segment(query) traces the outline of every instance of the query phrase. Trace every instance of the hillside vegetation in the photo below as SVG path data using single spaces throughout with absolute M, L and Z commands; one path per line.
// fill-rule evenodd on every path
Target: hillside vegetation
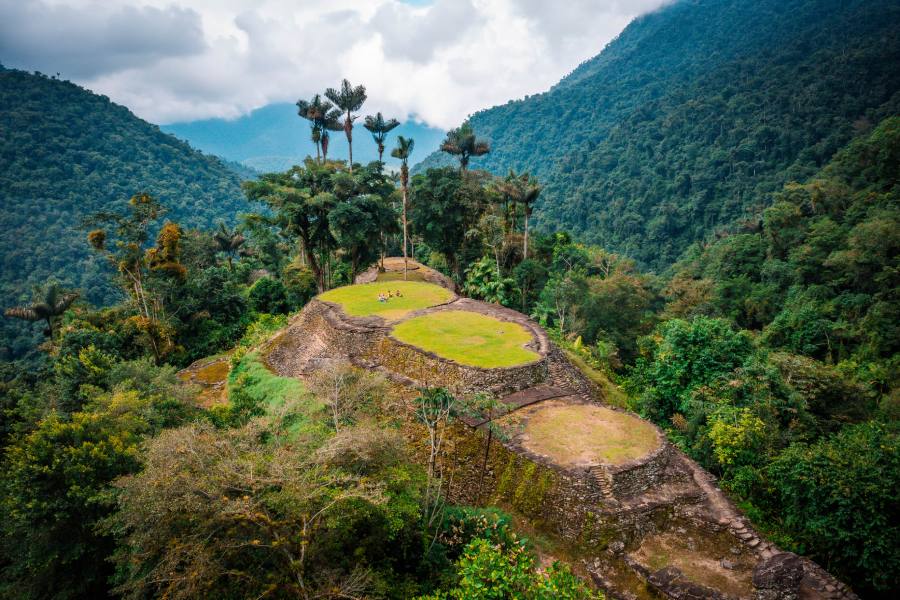
M 55 278 L 67 287 L 81 290 L 83 299 L 96 304 L 106 303 L 118 296 L 108 277 L 106 262 L 93 257 L 84 238 L 83 219 L 94 212 L 122 208 L 133 194 L 142 190 L 156 196 L 169 210 L 167 217 L 187 226 L 211 228 L 218 219 L 232 222 L 249 207 L 241 192 L 239 176 L 214 157 L 204 155 L 134 115 L 129 110 L 72 83 L 14 70 L 0 70 L 0 194 L 3 204 L 0 213 L 0 294 L 6 307 L 29 299 L 31 286 Z M 34 341 L 27 326 L 3 319 L 1 355 L 8 358 L 21 355 Z
M 599 56 L 584 63 L 549 92 L 473 114 L 469 123 L 491 143 L 492 152 L 473 164 L 502 176 L 510 168 L 531 171 L 547 183 L 535 212 L 536 223 L 547 232 L 564 227 L 581 239 L 627 255 L 656 270 L 672 264 L 690 244 L 739 219 L 754 215 L 784 183 L 808 179 L 855 135 L 900 109 L 900 35 L 900 7 L 891 0 L 680 1 L 633 21 Z M 434 154 L 416 167 L 420 171 L 449 161 Z

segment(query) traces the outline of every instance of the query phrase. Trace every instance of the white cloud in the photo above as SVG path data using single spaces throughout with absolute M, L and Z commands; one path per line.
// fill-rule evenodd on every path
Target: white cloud
M 100 2 L 96 0 L 0 0 L 0 60 L 7 66 L 56 73 L 111 97 L 150 121 L 164 123 L 212 117 L 235 117 L 271 102 L 295 101 L 338 83 L 342 77 L 367 85 L 369 97 L 365 112 L 381 111 L 399 117 L 415 117 L 437 127 L 451 127 L 476 110 L 547 89 L 582 61 L 598 53 L 634 16 L 663 4 L 664 0 L 565 0 L 435 0 L 429 3 L 388 0 L 332 0 L 326 3 L 307 0 L 137 0 Z

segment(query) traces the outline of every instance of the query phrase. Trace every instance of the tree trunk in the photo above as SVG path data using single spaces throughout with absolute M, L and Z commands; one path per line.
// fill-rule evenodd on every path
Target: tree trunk
M 405 173 L 407 168 L 405 163 L 401 166 L 402 190 L 403 203 L 402 210 L 403 242 L 404 276 L 404 281 L 408 280 L 408 260 L 407 251 L 408 239 L 407 226 L 408 184 L 408 175 Z
M 529 216 L 529 209 L 527 205 L 526 205 L 524 213 L 524 237 L 523 256 L 523 260 L 527 260 L 528 244 L 529 221 L 528 223 Z
M 351 174 L 353 171 L 353 165 L 352 142 L 352 127 L 353 127 L 351 118 L 350 111 L 348 111 L 344 126 L 345 133 L 348 141 L 349 165 L 349 170 Z

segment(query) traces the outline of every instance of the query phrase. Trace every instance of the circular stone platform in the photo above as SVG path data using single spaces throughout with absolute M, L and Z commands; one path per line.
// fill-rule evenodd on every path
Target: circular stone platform
M 500 420 L 498 424 L 506 430 L 518 432 L 517 443 L 530 452 L 543 456 L 564 467 L 587 467 L 597 465 L 620 465 L 645 457 L 660 446 L 659 436 L 653 426 L 631 415 L 597 405 L 568 402 L 564 400 L 549 400 L 513 413 Z
M 475 312 L 460 310 L 438 310 L 408 319 L 395 325 L 391 333 L 395 339 L 460 364 L 483 368 L 499 368 L 516 366 L 530 363 L 541 359 L 539 354 L 524 346 L 534 341 L 532 334 L 520 324 Z
M 454 299 L 455 295 L 444 287 L 419 281 L 393 281 L 389 282 L 377 282 L 340 287 L 321 294 L 318 299 L 327 302 L 338 304 L 347 315 L 359 317 L 376 316 L 389 321 L 397 320 L 414 311 L 439 305 Z M 380 294 L 386 297 L 386 302 L 379 301 Z

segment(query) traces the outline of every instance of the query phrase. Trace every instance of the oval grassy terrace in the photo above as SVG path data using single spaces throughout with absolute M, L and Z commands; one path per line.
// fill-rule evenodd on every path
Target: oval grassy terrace
M 398 319 L 413 311 L 430 307 L 447 302 L 454 297 L 453 293 L 440 286 L 419 281 L 393 281 L 389 282 L 377 282 L 340 287 L 321 294 L 318 299 L 338 304 L 349 316 L 377 316 L 389 321 Z M 384 301 L 379 300 L 380 295 L 384 297 Z M 400 295 L 395 295 L 398 290 Z
M 551 400 L 517 412 L 499 421 L 502 427 L 519 431 L 518 423 L 525 419 L 525 425 L 520 437 L 523 447 L 531 451 L 549 457 L 559 465 L 581 467 L 599 464 L 617 465 L 645 456 L 660 445 L 655 427 L 631 415 L 595 405 L 567 403 L 563 401 Z
M 464 365 L 486 368 L 510 367 L 529 363 L 540 358 L 539 354 L 523 346 L 533 340 L 532 334 L 523 326 L 475 312 L 455 310 L 441 310 L 409 319 L 394 326 L 391 336 L 398 340 Z

